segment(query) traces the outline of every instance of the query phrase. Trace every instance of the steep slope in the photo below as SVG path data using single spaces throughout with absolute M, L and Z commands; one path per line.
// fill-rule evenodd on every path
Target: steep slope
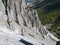
M 56 45 L 56 42 L 60 40 L 56 38 L 53 34 L 48 31 L 47 30 L 45 26 L 41 25 L 41 23 L 38 17 L 38 15 L 36 11 L 37 10 L 33 10 L 31 11 L 27 5 L 25 1 L 26 0 L 0 0 L 1 6 L 0 7 L 2 7 L 3 9 L 0 8 L 0 36 L 1 34 L 0 40 L 3 40 L 1 42 L 3 43 L 0 43 L 1 45 L 9 45 L 7 44 L 12 45 L 50 45 L 48 44 L 52 45 Z M 6 44 L 5 43 L 6 41 Z

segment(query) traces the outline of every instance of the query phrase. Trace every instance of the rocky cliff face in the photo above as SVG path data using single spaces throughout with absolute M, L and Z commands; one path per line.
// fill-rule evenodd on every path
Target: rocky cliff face
M 38 15 L 36 11 L 37 10 L 30 10 L 25 1 L 26 0 L 0 0 L 0 26 L 1 30 L 0 28 L 0 34 L 1 36 L 0 37 L 2 38 L 2 42 L 1 40 L 2 44 L 1 42 L 0 45 L 6 45 L 4 44 L 9 45 L 7 44 L 14 45 L 50 45 L 48 44 L 52 45 L 56 45 L 56 41 L 59 41 L 59 39 L 58 39 L 52 34 L 48 31 L 47 30 L 45 26 L 41 25 L 41 23 L 38 17 Z M 13 40 L 14 38 L 14 42 Z

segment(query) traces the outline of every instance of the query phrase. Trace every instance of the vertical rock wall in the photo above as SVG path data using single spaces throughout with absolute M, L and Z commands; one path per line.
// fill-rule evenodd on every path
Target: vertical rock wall
M 56 41 L 60 40 L 55 37 L 54 37 L 54 35 L 50 33 L 49 31 L 47 31 L 47 29 L 44 26 L 42 26 L 40 20 L 39 21 L 38 14 L 37 14 L 36 10 L 32 10 L 32 11 L 29 8 L 26 3 L 25 0 L 0 0 L 0 19 L 1 21 L 0 22 L 1 22 L 0 26 L 2 26 L 2 25 L 6 27 L 8 27 L 10 31 L 23 36 L 27 36 L 29 38 L 40 40 L 42 41 L 42 43 L 46 44 L 47 41 L 49 41 L 49 44 L 50 42 L 53 42 L 54 45 Z M 46 41 L 45 43 L 43 42 Z M 55 40 L 54 42 L 53 40 Z M 46 40 L 48 40 L 46 41 Z M 42 40 L 43 40 L 43 41 Z M 48 44 L 47 45 L 48 45 Z

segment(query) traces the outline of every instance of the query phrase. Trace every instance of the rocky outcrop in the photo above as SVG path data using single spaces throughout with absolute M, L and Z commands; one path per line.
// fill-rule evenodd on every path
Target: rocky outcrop
M 34 45 L 43 45 L 44 44 L 44 45 L 48 45 L 49 43 L 50 45 L 55 45 L 56 44 L 56 41 L 59 41 L 59 39 L 56 38 L 56 37 L 48 31 L 48 32 L 45 26 L 41 25 L 40 19 L 39 21 L 38 14 L 37 14 L 36 10 L 30 10 L 29 7 L 27 6 L 27 3 L 25 2 L 25 0 L 0 0 L 1 5 L 0 6 L 1 8 L 0 8 L 0 27 L 1 27 L 0 31 L 4 32 L 5 33 L 13 35 L 12 34 L 16 36 L 13 36 L 13 37 L 16 37 L 17 36 L 17 37 L 20 37 L 21 38 L 21 36 L 24 37 L 24 38 L 22 38 L 23 39 L 34 44 Z M 38 43 L 36 44 L 34 42 L 30 41 L 25 38 L 28 38 L 34 41 L 34 40 L 37 40 Z M 7 35 L 7 37 L 10 37 Z M 18 40 L 15 38 L 16 40 Z M 18 45 L 17 43 L 16 45 Z M 5 28 L 3 29 L 3 28 Z M 9 38 L 8 38 L 10 40 Z M 5 29 L 5 30 L 4 30 Z M 3 36 L 2 36 L 3 37 Z M 3 38 L 4 39 L 4 38 Z M 10 44 L 10 43 L 9 43 Z M 26 45 L 27 45 L 27 44 Z

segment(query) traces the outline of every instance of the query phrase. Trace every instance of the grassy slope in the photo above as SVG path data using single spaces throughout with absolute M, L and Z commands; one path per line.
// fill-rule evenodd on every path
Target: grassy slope
M 53 24 L 51 28 L 51 30 L 55 31 L 56 33 L 57 31 L 55 30 L 60 30 L 60 28 L 57 27 L 60 27 L 60 19 L 59 21 L 60 17 L 60 0 L 55 0 L 51 1 L 49 3 L 49 1 L 45 3 L 42 3 L 38 9 L 37 7 L 37 9 L 39 16 L 40 19 L 43 25 L 44 23 L 44 25 L 47 24 L 52 23 Z M 60 32 L 59 35 L 60 37 Z M 58 34 L 59 33 L 57 33 L 57 34 Z

